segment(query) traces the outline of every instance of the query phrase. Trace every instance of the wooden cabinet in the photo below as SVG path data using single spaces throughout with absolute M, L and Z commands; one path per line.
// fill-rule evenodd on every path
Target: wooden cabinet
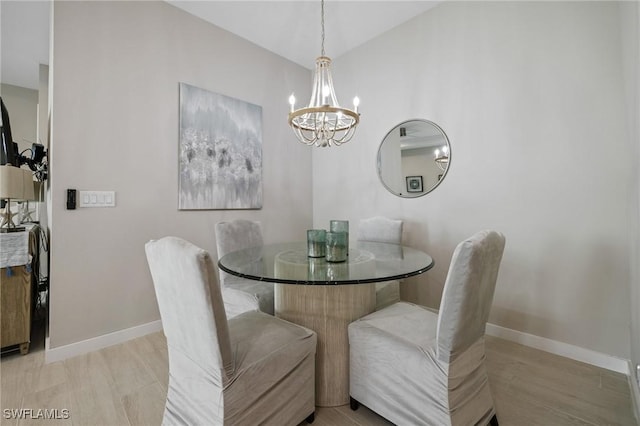
M 34 305 L 34 296 L 37 288 L 39 275 L 39 226 L 35 224 L 26 224 L 27 231 L 0 234 L 0 347 L 5 348 L 11 346 L 18 345 L 22 354 L 29 352 L 32 316 Z
M 25 355 L 29 350 L 31 325 L 32 289 L 31 274 L 30 269 L 26 266 L 16 266 L 11 268 L 11 273 L 8 272 L 9 268 L 0 268 L 0 322 L 1 326 L 0 333 L 1 347 L 5 347 L 15 345 L 20 345 L 20 352 Z

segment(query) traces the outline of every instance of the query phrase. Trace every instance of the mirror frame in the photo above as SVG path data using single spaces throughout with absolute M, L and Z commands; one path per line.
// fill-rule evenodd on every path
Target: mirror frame
M 413 198 L 419 198 L 433 191 L 443 182 L 451 167 L 452 155 L 452 151 L 450 141 L 447 135 L 441 127 L 433 121 L 418 118 L 416 119 L 411 119 L 400 122 L 391 128 L 384 136 L 378 148 L 376 159 L 376 169 L 378 177 L 383 186 L 392 194 L 402 198 L 412 199 Z M 449 162 L 440 179 L 436 184 L 424 191 L 418 194 L 416 193 L 410 193 L 415 195 L 410 195 L 406 192 L 400 194 L 391 189 L 384 181 L 382 177 L 381 162 L 381 152 L 383 145 L 389 136 L 390 135 L 404 125 L 412 122 L 421 122 L 435 127 L 442 135 L 448 147 L 449 155 Z

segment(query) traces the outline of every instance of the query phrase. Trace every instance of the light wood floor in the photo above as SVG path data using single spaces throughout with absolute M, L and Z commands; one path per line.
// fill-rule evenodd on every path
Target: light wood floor
M 46 425 L 160 425 L 168 379 L 168 365 L 165 340 L 160 332 L 122 344 L 60 362 L 44 364 L 43 342 L 35 342 L 29 355 L 12 354 L 3 356 L 0 363 L 1 387 L 0 424 L 5 425 Z M 502 426 L 609 425 L 636 425 L 626 376 L 495 338 L 487 337 L 487 360 L 491 388 L 495 401 L 499 421 Z M 391 424 L 363 406 L 355 412 L 344 406 L 336 408 L 322 408 L 317 410 L 314 426 L 338 425 L 355 426 Z M 14 408 L 49 409 L 69 409 L 70 419 L 49 420 L 33 419 L 28 421 L 5 418 L 5 410 Z

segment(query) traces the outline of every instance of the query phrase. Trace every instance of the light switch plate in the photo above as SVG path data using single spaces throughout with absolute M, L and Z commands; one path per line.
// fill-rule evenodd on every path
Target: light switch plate
M 81 208 L 91 208 L 112 207 L 116 207 L 116 202 L 115 191 L 79 191 L 78 202 L 78 206 Z

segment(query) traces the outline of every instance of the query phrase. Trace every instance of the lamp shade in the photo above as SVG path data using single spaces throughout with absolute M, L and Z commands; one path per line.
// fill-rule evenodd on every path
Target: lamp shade
M 34 183 L 33 176 L 32 172 L 30 170 L 22 169 L 21 170 L 23 173 L 23 194 L 21 199 L 25 201 L 34 201 L 36 200 Z
M 0 199 L 29 200 L 34 199 L 34 189 L 33 180 L 31 172 L 11 165 L 0 165 Z
M 33 181 L 34 189 L 34 200 L 39 202 L 43 202 L 44 200 L 44 182 L 40 181 Z
M 23 177 L 22 170 L 17 167 L 10 165 L 2 165 L 0 168 L 0 199 L 12 199 L 21 198 L 23 193 Z

